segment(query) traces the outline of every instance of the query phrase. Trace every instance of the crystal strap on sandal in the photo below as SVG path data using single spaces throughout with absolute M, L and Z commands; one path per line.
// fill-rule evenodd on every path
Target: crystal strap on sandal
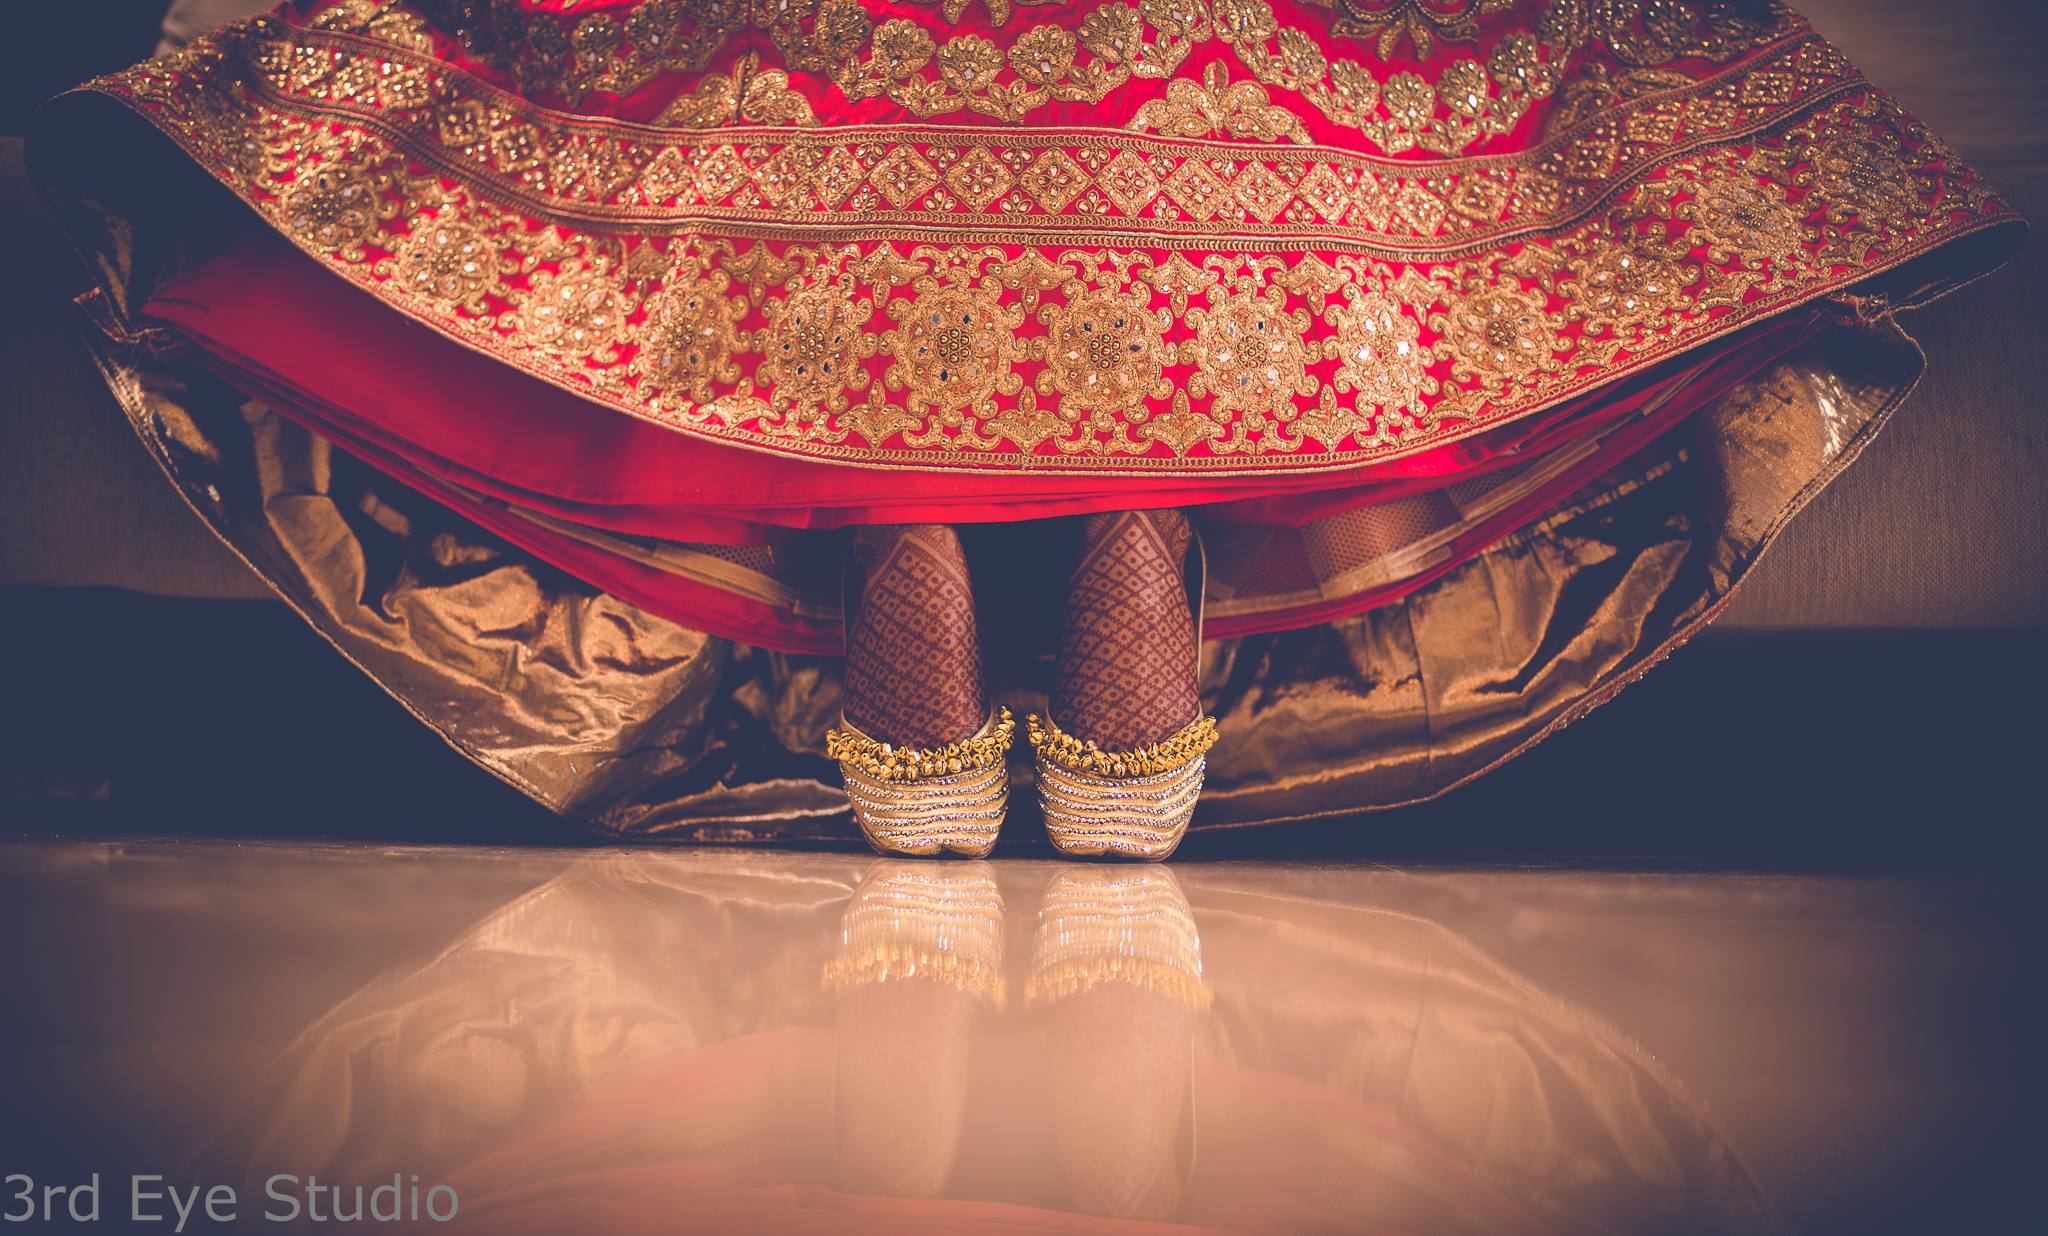
M 998 706 L 975 736 L 937 748 L 898 747 L 865 734 L 842 717 L 840 728 L 827 732 L 827 754 L 838 762 L 856 822 L 873 848 L 884 854 L 927 856 L 945 851 L 980 858 L 992 850 L 1006 812 L 1008 792 L 1007 756 L 1016 725 L 1008 708 Z
M 1109 751 L 1064 732 L 1048 717 L 1033 715 L 1027 718 L 1028 737 L 1035 753 L 1039 799 L 1049 835 L 1059 852 L 1076 857 L 1112 856 L 1157 860 L 1170 856 L 1185 832 L 1202 787 L 1207 753 L 1219 737 L 1215 720 L 1201 714 L 1175 734 L 1159 742 L 1127 751 Z

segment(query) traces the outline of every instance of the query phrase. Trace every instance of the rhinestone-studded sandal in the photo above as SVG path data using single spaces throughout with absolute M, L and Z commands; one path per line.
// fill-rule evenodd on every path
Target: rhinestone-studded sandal
M 978 730 L 966 737 L 922 747 L 885 741 L 861 729 L 842 711 L 838 726 L 826 734 L 827 755 L 838 762 L 854 819 L 871 847 L 884 856 L 930 856 L 946 853 L 978 858 L 991 852 L 1004 818 L 1008 800 L 1007 756 L 1016 728 L 1008 709 L 997 706 L 990 708 Z M 868 580 L 855 587 L 855 556 L 851 553 L 842 580 L 842 611 L 850 644 L 861 624 L 858 606 L 863 603 Z M 966 645 L 975 662 L 971 670 L 979 683 L 980 667 L 973 640 Z M 847 690 L 854 689 L 850 660 Z M 977 699 L 986 700 L 985 691 L 976 685 Z M 871 720 L 865 708 L 858 715 Z
M 1207 753 L 1219 738 L 1216 721 L 1199 710 L 1183 728 L 1161 741 L 1128 750 L 1110 750 L 1063 731 L 1048 714 L 1027 716 L 1028 740 L 1033 748 L 1039 801 L 1049 837 L 1057 851 L 1070 857 L 1115 857 L 1157 862 L 1171 856 L 1186 832 L 1203 784 Z M 1199 670 L 1207 558 L 1197 529 L 1190 540 L 1195 566 L 1189 589 L 1194 614 L 1196 661 Z
M 1007 809 L 1008 787 L 1007 755 L 1016 726 L 1008 707 L 997 705 L 976 735 L 935 749 L 903 747 L 876 740 L 841 717 L 840 727 L 827 733 L 827 755 L 838 761 L 855 820 L 867 841 L 879 854 L 929 856 L 947 852 L 979 858 L 992 851 Z

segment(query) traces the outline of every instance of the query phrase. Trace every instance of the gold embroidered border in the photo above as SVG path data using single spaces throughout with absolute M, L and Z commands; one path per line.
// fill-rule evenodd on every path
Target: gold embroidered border
M 271 113 L 360 124 L 411 155 L 532 215 L 658 234 L 708 227 L 751 235 L 924 235 L 933 226 L 1040 236 L 1055 244 L 1111 233 L 1310 242 L 1385 254 L 1444 252 L 1554 227 L 1594 206 L 1620 184 L 1679 151 L 1735 137 L 1860 83 L 1852 67 L 1821 39 L 1795 40 L 1736 70 L 1598 110 L 1520 154 L 1416 164 L 1323 147 L 1156 136 L 1115 130 L 853 127 L 824 130 L 732 128 L 693 133 L 547 112 L 417 53 L 351 36 L 298 31 L 259 22 L 147 75 L 140 68 L 108 85 L 173 100 L 179 74 L 246 84 L 251 124 Z
M 758 31 L 753 44 L 853 103 L 879 96 L 921 119 L 971 112 L 1015 124 L 1050 103 L 1097 103 L 1134 80 L 1175 78 L 1195 49 L 1219 44 L 1257 80 L 1230 88 L 1237 105 L 1219 112 L 1192 96 L 1193 82 L 1177 82 L 1161 109 L 1181 124 L 1203 111 L 1230 126 L 1264 129 L 1274 117 L 1245 92 L 1277 88 L 1390 155 L 1417 149 L 1448 156 L 1513 130 L 1534 104 L 1567 84 L 1564 65 L 1583 48 L 1603 48 L 1623 69 L 1581 87 L 1632 89 L 1676 58 L 1724 63 L 1805 28 L 1786 4 L 1698 5 L 1675 0 L 1552 0 L 1528 4 L 1528 26 L 1500 31 L 1479 56 L 1456 56 L 1428 76 L 1342 56 L 1347 42 L 1387 19 L 1374 0 L 1336 0 L 1335 18 L 1271 0 L 1109 0 L 1068 7 L 1073 26 L 1043 21 L 1002 35 L 956 30 L 966 0 L 943 0 L 939 21 L 871 13 L 861 0 L 646 0 L 580 16 L 527 11 L 513 19 L 471 0 L 329 0 L 309 14 L 308 25 L 430 51 L 435 28 L 458 40 L 468 55 L 513 76 L 524 93 L 560 93 L 576 106 L 590 91 L 626 95 L 666 75 L 702 72 L 739 31 Z M 810 111 L 773 68 L 762 81 L 775 97 L 763 120 L 801 124 Z M 1424 57 L 1440 7 L 1424 22 L 1412 0 L 1386 0 L 1408 16 L 1401 22 Z M 740 96 L 713 79 L 677 106 L 703 115 Z M 991 0 L 984 9 L 997 27 L 1013 16 L 1006 0 Z M 1512 0 L 1483 0 L 1491 12 L 1513 8 Z M 1455 22 L 1459 42 L 1478 33 Z
M 460 342 L 597 402 L 712 440 L 854 464 L 1231 473 L 1354 465 L 1453 441 L 1554 403 L 2013 215 L 1912 118 L 1867 89 L 1782 120 L 1766 134 L 1667 161 L 1574 228 L 1454 260 L 1405 265 L 1326 248 L 1274 244 L 1191 253 L 1161 237 L 1064 237 L 1070 248 L 977 243 L 947 231 L 944 244 L 751 242 L 704 227 L 667 239 L 582 233 L 566 221 L 505 208 L 486 187 L 434 175 L 369 127 L 271 109 L 231 75 L 198 89 L 184 79 L 205 53 L 98 84 L 165 130 L 291 240 L 358 285 Z

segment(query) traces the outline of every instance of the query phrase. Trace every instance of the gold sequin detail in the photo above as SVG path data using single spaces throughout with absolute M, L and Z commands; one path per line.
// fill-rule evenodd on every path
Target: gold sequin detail
M 378 273 L 386 275 L 408 293 L 446 311 L 460 309 L 477 316 L 487 312 L 487 297 L 514 268 L 503 256 L 503 248 L 478 223 L 462 218 L 450 209 L 437 214 L 414 216 L 404 237 L 394 242 L 394 255 L 378 265 Z
M 1478 36 L 1477 17 L 1510 10 L 1516 0 L 1309 0 L 1335 10 L 1330 30 L 1339 36 L 1372 41 L 1380 58 L 1393 59 L 1405 38 L 1412 46 L 1415 58 L 1429 58 L 1439 37 L 1447 41 L 1470 41 Z
M 788 296 L 773 303 L 758 377 L 778 409 L 802 413 L 815 408 L 843 414 L 849 405 L 849 394 L 867 390 L 870 380 L 863 362 L 878 351 L 879 338 L 864 327 L 872 316 L 872 305 L 864 300 L 856 302 L 849 292 L 850 277 L 843 273 L 797 285 Z
M 898 325 L 882 337 L 882 346 L 895 356 L 884 377 L 889 389 L 902 391 L 909 411 L 929 413 L 935 423 L 957 428 L 966 422 L 963 415 L 984 419 L 996 414 L 995 395 L 1016 395 L 1022 382 L 1014 367 L 1024 357 L 1018 330 L 1024 319 L 1022 307 L 1002 300 L 1000 281 L 980 277 L 990 261 L 1001 261 L 1001 251 L 993 248 L 959 251 L 920 246 L 911 257 L 931 260 L 931 269 L 910 279 L 911 296 L 891 300 L 886 313 Z
M 364 246 L 378 235 L 379 221 L 395 217 L 400 205 L 383 196 L 384 177 L 364 164 L 347 160 L 332 150 L 315 163 L 302 163 L 281 192 L 278 210 L 280 224 L 287 234 L 314 250 L 349 261 L 364 261 Z
M 1147 777 L 1180 770 L 1209 751 L 1219 738 L 1215 718 L 1202 714 L 1167 739 L 1130 750 L 1105 750 L 1092 741 L 1084 741 L 1060 728 L 1050 717 L 1030 713 L 1026 722 L 1029 741 L 1040 759 L 1068 771 L 1103 777 Z
M 912 784 L 920 781 L 1001 766 L 1011 744 L 1016 726 L 1008 707 L 998 706 L 980 733 L 958 742 L 927 749 L 896 746 L 870 737 L 849 724 L 826 733 L 827 756 L 868 777 L 887 783 Z
M 1284 140 L 1307 144 L 1312 140 L 1305 126 L 1292 112 L 1273 103 L 1267 90 L 1255 81 L 1229 82 L 1227 67 L 1218 61 L 1205 65 L 1200 82 L 1179 78 L 1168 83 L 1165 98 L 1146 102 L 1137 110 L 1129 128 L 1183 138 L 1226 137 L 1238 140 L 1268 142 Z
M 1141 421 L 1148 401 L 1166 399 L 1173 393 L 1162 368 L 1169 356 L 1163 337 L 1172 320 L 1166 310 L 1153 308 L 1150 290 L 1139 284 L 1128 284 L 1094 264 L 1092 287 L 1076 281 L 1067 285 L 1064 304 L 1043 306 L 1037 316 L 1046 327 L 1046 368 L 1039 383 L 1042 393 L 1057 392 L 1076 418 L 1082 415 L 1111 418 L 1100 423 L 1100 428 L 1113 429 L 1115 417 Z
M 736 383 L 742 375 L 733 358 L 745 347 L 737 324 L 745 309 L 728 296 L 732 280 L 723 270 L 704 270 L 692 263 L 670 273 L 661 292 L 650 300 L 646 320 L 637 333 L 639 350 L 634 365 L 645 381 L 665 392 L 680 393 L 699 401 L 713 399 L 718 389 Z

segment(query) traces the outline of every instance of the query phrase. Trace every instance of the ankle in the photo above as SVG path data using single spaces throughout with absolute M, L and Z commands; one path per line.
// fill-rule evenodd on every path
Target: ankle
M 958 741 L 977 732 L 987 718 L 970 579 L 957 533 L 941 524 L 875 526 L 857 531 L 851 548 L 857 592 L 848 618 L 845 713 L 848 721 L 873 737 L 897 745 L 928 747 Z
M 1069 585 L 1068 609 L 1051 709 L 1053 722 L 1078 738 L 1120 751 L 1163 741 L 1187 726 L 1200 708 L 1195 673 L 1195 631 L 1182 570 L 1193 532 L 1184 514 L 1170 511 L 1111 513 L 1090 518 L 1083 530 L 1083 548 Z
M 1082 557 L 1083 565 L 1092 553 L 1126 527 L 1134 526 L 1143 529 L 1163 545 L 1169 557 L 1177 563 L 1184 560 L 1192 542 L 1192 526 L 1186 515 L 1178 509 L 1150 510 L 1100 513 L 1085 518 L 1082 534 Z

